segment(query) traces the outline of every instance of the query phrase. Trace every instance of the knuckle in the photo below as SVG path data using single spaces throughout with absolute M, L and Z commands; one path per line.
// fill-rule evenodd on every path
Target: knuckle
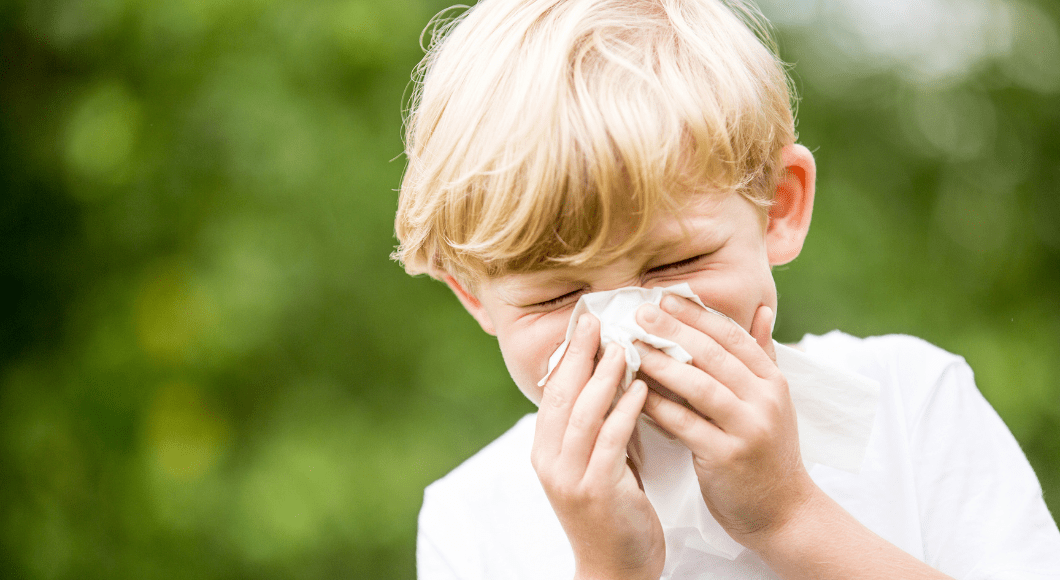
M 532 452 L 530 460 L 532 467 L 539 477 L 539 479 L 543 479 L 544 471 L 544 466 L 540 457 L 536 454 Z
M 776 420 L 783 416 L 789 406 L 790 398 L 787 392 L 786 388 L 772 390 L 766 393 L 759 403 L 765 417 Z
M 726 344 L 736 344 L 742 337 L 743 333 L 743 329 L 734 323 L 731 323 L 723 325 L 722 338 Z
M 547 490 L 550 496 L 558 498 L 566 502 L 577 502 L 580 496 L 580 487 L 579 482 L 572 480 L 568 477 L 555 473 L 551 473 L 545 478 L 540 478 L 543 489 Z
M 552 477 L 551 475 L 550 464 L 542 454 L 542 452 L 535 449 L 531 451 L 530 458 L 531 465 L 535 472 L 543 483 Z
M 775 360 L 770 359 L 770 364 L 764 364 L 760 370 L 756 373 L 763 379 L 772 383 L 783 390 L 787 390 L 787 380 L 783 373 L 780 370 Z
M 568 501 L 576 503 L 582 503 L 587 495 L 580 482 L 566 480 L 555 482 L 553 488 L 554 493 Z
M 549 470 L 545 464 L 544 466 L 540 460 L 534 466 L 538 478 L 544 488 L 549 489 L 554 489 L 556 485 L 555 477 L 551 470 Z
M 540 476 L 546 472 L 547 463 L 540 450 L 535 445 L 530 454 L 530 463 L 535 472 Z
M 699 398 L 703 403 L 706 408 L 715 408 L 718 404 L 718 395 L 717 386 L 712 380 L 704 379 L 698 383 L 696 389 Z
M 601 448 L 612 448 L 620 446 L 624 443 L 614 431 L 610 429 L 603 429 L 597 437 L 597 446 Z
M 592 428 L 594 423 L 594 419 L 584 412 L 580 411 L 576 407 L 576 412 L 573 412 L 569 420 L 568 426 L 571 430 L 580 431 L 586 431 Z
M 746 429 L 746 439 L 752 448 L 768 442 L 771 438 L 772 432 L 771 422 L 763 417 L 758 417 L 748 422 Z
M 703 364 L 708 367 L 715 368 L 723 363 L 726 358 L 726 352 L 719 344 L 708 344 L 704 351 L 702 358 Z
M 696 416 L 690 411 L 685 410 L 686 412 L 681 413 L 676 416 L 674 422 L 676 428 L 680 431 L 688 431 L 695 427 L 697 422 L 698 417 Z
M 543 407 L 542 412 L 546 412 L 564 409 L 569 406 L 571 398 L 563 392 L 558 386 L 550 383 L 548 386 L 553 388 L 546 388 L 541 405 Z
M 769 417 L 775 419 L 783 415 L 786 407 L 786 398 L 783 398 L 779 395 L 768 397 L 765 402 L 766 406 L 766 411 Z
M 608 499 L 609 495 L 602 485 L 588 485 L 581 493 L 579 497 L 583 502 L 589 505 L 594 505 L 603 503 Z
M 775 385 L 774 391 L 785 400 L 790 398 L 789 386 L 787 380 L 778 368 L 774 366 L 770 371 L 767 379 Z
M 745 447 L 741 442 L 731 441 L 727 444 L 721 445 L 713 451 L 713 462 L 718 466 L 731 464 L 738 460 L 745 452 Z

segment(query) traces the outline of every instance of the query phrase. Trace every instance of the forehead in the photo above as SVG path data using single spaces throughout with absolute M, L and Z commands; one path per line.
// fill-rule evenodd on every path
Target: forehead
M 655 252 L 670 246 L 679 245 L 688 240 L 715 235 L 729 227 L 733 226 L 742 212 L 739 211 L 746 202 L 742 196 L 735 194 L 709 194 L 689 195 L 673 211 L 662 213 L 653 221 L 640 247 L 649 252 Z
M 489 285 L 501 295 L 524 288 L 544 285 L 577 282 L 592 278 L 606 278 L 610 275 L 620 276 L 624 273 L 638 271 L 668 262 L 689 258 L 691 254 L 711 251 L 728 239 L 737 228 L 755 227 L 759 210 L 741 195 L 700 195 L 691 197 L 673 211 L 659 214 L 651 223 L 639 243 L 622 255 L 604 262 L 573 266 L 557 266 L 522 272 L 511 272 L 488 279 Z M 612 244 L 619 245 L 625 240 L 616 234 Z M 632 235 L 628 228 L 623 230 L 626 236 Z

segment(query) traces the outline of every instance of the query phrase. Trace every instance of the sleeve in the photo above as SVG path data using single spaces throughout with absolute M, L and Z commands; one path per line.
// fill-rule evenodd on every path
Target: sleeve
M 911 425 L 911 431 L 926 563 L 960 580 L 1015 580 L 1060 579 L 1060 533 L 1044 502 L 1039 482 L 1016 441 L 995 411 L 976 388 L 972 371 L 963 359 L 955 358 L 944 369 Z

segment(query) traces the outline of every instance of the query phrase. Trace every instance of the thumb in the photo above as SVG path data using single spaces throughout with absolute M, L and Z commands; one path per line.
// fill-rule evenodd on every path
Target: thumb
M 756 312 L 752 322 L 750 333 L 759 345 L 774 362 L 776 362 L 776 356 L 774 344 L 771 336 L 774 319 L 774 312 L 770 307 L 763 305 Z

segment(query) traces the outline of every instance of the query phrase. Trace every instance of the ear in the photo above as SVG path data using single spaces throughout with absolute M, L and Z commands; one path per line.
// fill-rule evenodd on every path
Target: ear
M 768 223 L 765 236 L 768 258 L 772 266 L 785 264 L 795 259 L 800 253 L 809 230 L 814 199 L 816 172 L 814 158 L 807 148 L 797 143 L 783 148 L 781 152 L 781 159 L 784 169 L 777 187 L 773 203 L 768 212 Z
M 446 274 L 442 277 L 448 286 L 449 286 L 465 308 L 488 334 L 496 336 L 496 331 L 492 321 L 488 313 L 478 298 L 467 289 L 451 275 Z

